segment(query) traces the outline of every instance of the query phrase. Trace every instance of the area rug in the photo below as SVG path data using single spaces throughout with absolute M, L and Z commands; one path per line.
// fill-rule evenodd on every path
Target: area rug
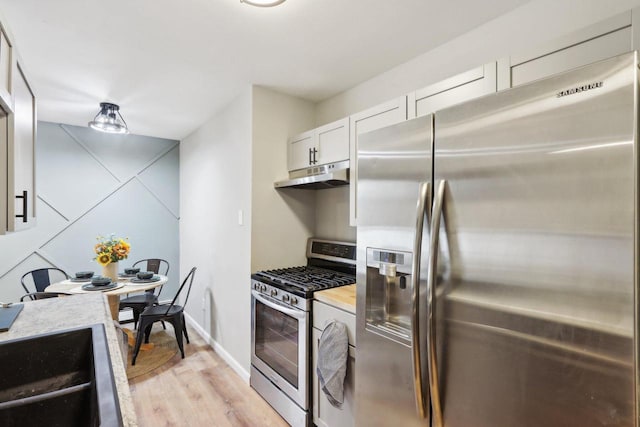
M 167 363 L 171 358 L 177 354 L 178 348 L 173 329 L 169 329 L 153 328 L 149 341 L 150 345 L 143 344 L 136 360 L 136 365 L 132 366 L 131 362 L 133 354 L 133 344 L 135 341 L 135 332 L 125 329 L 129 339 L 129 347 L 126 373 L 129 380 L 149 372 Z

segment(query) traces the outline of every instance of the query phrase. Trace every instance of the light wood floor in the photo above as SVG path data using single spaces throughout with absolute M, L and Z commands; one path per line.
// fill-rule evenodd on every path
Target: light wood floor
M 190 427 L 205 426 L 244 426 L 248 427 L 261 426 L 289 426 L 286 422 L 248 385 L 233 371 L 193 329 L 187 329 L 192 343 L 185 345 L 185 359 L 181 359 L 179 352 L 172 360 L 148 374 L 130 380 L 130 387 L 140 427 L 155 426 L 186 426 Z

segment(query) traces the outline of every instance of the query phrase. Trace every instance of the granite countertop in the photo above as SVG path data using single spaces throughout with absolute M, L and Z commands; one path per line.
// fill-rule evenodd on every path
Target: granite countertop
M 34 301 L 25 302 L 23 309 L 7 332 L 0 332 L 0 341 L 3 341 L 56 331 L 92 325 L 98 323 L 104 324 L 118 396 L 124 427 L 133 427 L 137 426 L 135 411 L 130 392 L 124 364 L 113 321 L 111 317 L 107 300 L 102 294 L 82 294 L 65 297 L 45 299 Z
M 339 308 L 354 314 L 356 313 L 356 284 L 343 286 L 320 291 L 314 293 L 314 299 Z

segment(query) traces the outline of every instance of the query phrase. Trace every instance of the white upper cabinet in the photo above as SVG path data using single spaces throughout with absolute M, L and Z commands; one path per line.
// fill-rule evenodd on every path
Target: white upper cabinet
M 35 226 L 35 207 L 36 203 L 35 182 L 36 102 L 34 95 L 19 63 L 16 63 L 13 69 L 12 76 L 14 100 L 14 111 L 8 118 L 9 129 L 8 154 L 8 182 L 7 201 L 8 231 L 17 231 Z
M 349 159 L 349 119 L 345 118 L 289 138 L 288 147 L 288 167 L 289 171 L 297 170 L 311 166 L 317 166 L 332 163 Z
M 410 119 L 423 116 L 459 103 L 463 102 L 488 94 L 496 92 L 497 88 L 496 65 L 496 61 L 486 64 L 431 85 L 411 93 L 408 96 L 408 118 Z
M 290 138 L 288 142 L 288 167 L 289 171 L 300 169 L 312 165 L 313 159 L 313 150 L 316 146 L 315 135 L 315 130 L 311 130 Z
M 316 155 L 317 164 L 325 164 L 332 163 L 349 159 L 349 119 L 346 118 L 327 124 L 316 129 L 317 139 Z
M 640 20 L 640 13 L 637 9 L 616 16 L 527 51 L 503 58 L 498 61 L 498 90 L 513 87 L 598 61 L 630 51 L 639 46 L 634 38 L 640 37 L 636 21 Z M 635 37 L 631 27 L 636 27 Z
M 402 96 L 390 101 L 350 116 L 350 191 L 350 226 L 357 226 L 357 167 L 358 135 L 407 120 L 407 96 Z

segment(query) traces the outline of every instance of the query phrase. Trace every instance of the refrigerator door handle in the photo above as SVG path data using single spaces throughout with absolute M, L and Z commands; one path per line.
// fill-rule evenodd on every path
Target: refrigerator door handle
M 415 237 L 414 244 L 414 253 L 412 269 L 412 287 L 413 291 L 412 298 L 411 322 L 412 334 L 412 359 L 414 379 L 414 386 L 417 412 L 420 418 L 426 418 L 429 416 L 428 397 L 425 397 L 423 382 L 422 380 L 423 372 L 420 342 L 419 308 L 421 256 L 423 233 L 425 221 L 425 216 L 429 215 L 431 203 L 431 194 L 430 183 L 425 182 L 420 184 L 417 204 Z M 429 227 L 429 218 L 427 216 L 427 228 Z
M 443 424 L 439 388 L 437 358 L 436 349 L 435 320 L 436 292 L 437 262 L 438 258 L 440 226 L 444 204 L 444 199 L 446 184 L 446 180 L 442 180 L 437 183 L 431 223 L 430 246 L 427 283 L 427 307 L 428 311 L 427 328 L 427 354 L 431 404 L 433 415 L 434 427 L 442 427 Z

